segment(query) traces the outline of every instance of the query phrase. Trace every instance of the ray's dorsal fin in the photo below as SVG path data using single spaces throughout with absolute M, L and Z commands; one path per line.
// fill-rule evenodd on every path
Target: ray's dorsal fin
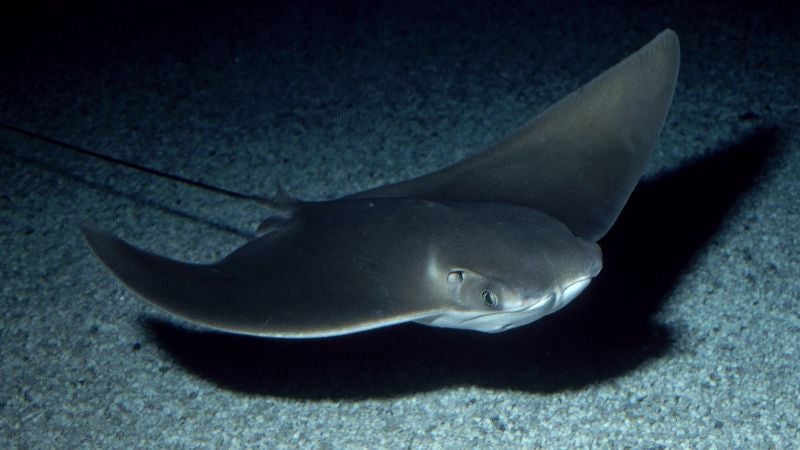
M 673 30 L 665 30 L 639 50 L 547 109 L 507 137 L 483 151 L 444 169 L 406 181 L 395 183 L 353 194 L 350 198 L 410 197 L 436 200 L 462 200 L 499 202 L 534 207 L 563 222 L 577 235 L 594 240 L 601 238 L 612 226 L 643 172 L 664 122 L 671 103 L 679 67 L 679 40 Z

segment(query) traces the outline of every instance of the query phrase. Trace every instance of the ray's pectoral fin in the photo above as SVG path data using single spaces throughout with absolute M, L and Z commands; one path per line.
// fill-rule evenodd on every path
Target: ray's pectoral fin
M 439 200 L 464 200 L 502 202 L 536 208 L 565 223 L 575 234 L 596 241 L 610 229 L 639 179 L 650 156 L 670 106 L 679 68 L 679 40 L 673 31 L 665 30 L 639 50 L 547 109 L 507 137 L 478 154 L 438 171 L 409 180 L 353 194 L 351 198 L 411 197 Z
M 153 305 L 188 321 L 219 330 L 248 335 L 293 338 L 327 337 L 367 330 L 412 320 L 429 313 L 412 303 L 394 308 L 368 304 L 374 292 L 362 292 L 363 296 L 339 295 L 328 287 L 319 292 L 315 291 L 314 268 L 299 274 L 292 272 L 299 267 L 288 260 L 285 250 L 293 244 L 296 223 L 285 223 L 279 228 L 249 242 L 215 264 L 195 264 L 178 261 L 140 249 L 109 233 L 89 226 L 82 226 L 81 230 L 92 251 L 111 272 L 130 289 Z M 351 280 L 342 284 L 357 291 Z
M 128 287 L 153 305 L 188 321 L 220 330 L 242 334 L 302 337 L 309 332 L 303 325 L 304 316 L 298 314 L 294 322 L 280 320 L 272 324 L 272 311 L 286 309 L 282 300 L 255 286 L 248 277 L 253 271 L 241 266 L 229 272 L 218 264 L 195 264 L 178 261 L 140 249 L 109 233 L 89 226 L 82 226 L 81 230 L 92 251 L 112 273 Z M 259 240 L 269 246 L 270 242 L 279 239 L 280 232 L 274 232 L 269 236 L 262 236 Z M 246 262 L 251 266 L 258 265 L 259 260 L 251 258 Z M 325 335 L 326 330 L 315 330 L 318 335 Z M 281 291 L 273 290 L 273 294 Z
M 208 318 L 221 313 L 222 317 L 216 316 L 221 320 L 230 313 L 225 312 L 225 295 L 213 299 L 228 282 L 226 275 L 209 265 L 185 263 L 151 253 L 136 247 L 109 233 L 84 224 L 81 230 L 92 251 L 124 284 L 156 306 L 192 321 L 209 325 Z M 214 301 L 219 305 L 214 309 Z

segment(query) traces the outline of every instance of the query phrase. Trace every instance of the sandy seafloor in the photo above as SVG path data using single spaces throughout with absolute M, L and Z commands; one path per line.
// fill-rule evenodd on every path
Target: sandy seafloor
M 246 241 L 230 230 L 252 231 L 264 214 L 258 207 L 118 168 L 0 129 L 0 249 L 0 448 L 565 448 L 569 447 L 698 448 L 796 448 L 800 423 L 800 244 L 799 15 L 797 7 L 640 2 L 362 2 L 202 2 L 178 1 L 44 7 L 2 14 L 0 119 L 90 149 L 240 191 L 270 194 L 279 180 L 301 199 L 326 199 L 433 170 L 474 153 L 670 27 L 682 38 L 682 68 L 672 109 L 648 171 L 613 232 L 602 241 L 606 268 L 585 294 L 559 313 L 515 331 L 493 335 L 406 325 L 334 339 L 297 341 L 249 338 L 210 332 L 163 315 L 127 291 L 91 256 L 77 227 L 90 222 L 151 250 L 191 261 L 213 261 Z

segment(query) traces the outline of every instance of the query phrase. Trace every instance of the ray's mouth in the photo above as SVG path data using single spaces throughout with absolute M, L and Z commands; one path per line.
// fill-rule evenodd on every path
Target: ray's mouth
M 589 284 L 593 278 L 591 277 L 584 277 L 573 282 L 562 289 L 560 293 L 553 293 L 549 294 L 543 298 L 535 301 L 531 304 L 517 311 L 519 312 L 540 312 L 544 315 L 557 311 L 568 304 L 578 296 Z
M 581 294 L 590 283 L 593 277 L 585 277 L 574 282 L 569 285 L 562 290 L 560 298 L 558 300 L 556 309 L 559 309 L 569 303 L 573 300 L 580 294 Z

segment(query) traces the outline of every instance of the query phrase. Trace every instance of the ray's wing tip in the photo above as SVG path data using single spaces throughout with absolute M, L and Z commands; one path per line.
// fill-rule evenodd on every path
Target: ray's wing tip
M 126 265 L 122 263 L 128 262 L 141 250 L 129 244 L 120 238 L 91 224 L 81 224 L 79 228 L 92 254 L 116 276 L 122 279 L 121 269 Z
M 677 70 L 680 58 L 680 41 L 676 32 L 670 28 L 666 28 L 655 37 L 650 43 L 645 46 L 645 48 L 651 48 L 665 56 L 665 61 L 674 66 L 675 73 Z
M 84 239 L 92 251 L 99 257 L 101 257 L 102 249 L 111 247 L 115 243 L 121 241 L 120 239 L 111 233 L 101 229 L 93 224 L 88 223 L 84 223 L 79 226 L 79 228 Z
M 657 35 L 655 39 L 660 39 L 664 41 L 670 42 L 671 45 L 679 45 L 679 39 L 677 34 L 672 28 L 666 28 Z
M 672 68 L 665 71 L 670 72 L 677 72 L 680 56 L 680 42 L 677 33 L 670 28 L 666 28 L 655 36 L 648 42 L 622 60 L 617 65 L 608 70 L 613 71 L 618 68 L 627 67 L 634 65 L 639 65 Z
M 676 32 L 670 28 L 665 28 L 649 41 L 643 48 L 654 47 L 670 51 L 679 48 L 680 44 L 679 38 Z
M 107 246 L 116 237 L 90 223 L 82 223 L 79 228 L 84 239 L 89 247 L 96 256 L 100 257 L 100 249 Z

